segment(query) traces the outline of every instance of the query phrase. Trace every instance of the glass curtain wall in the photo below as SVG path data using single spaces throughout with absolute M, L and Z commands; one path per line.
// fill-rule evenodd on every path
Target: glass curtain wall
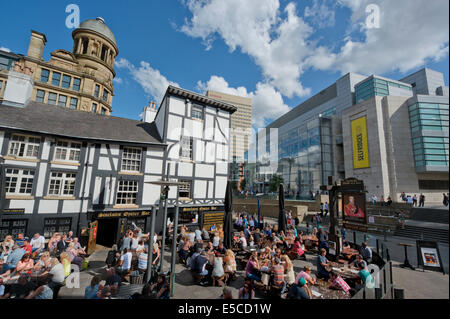
M 286 198 L 291 199 L 312 199 L 328 175 L 333 175 L 331 128 L 331 121 L 329 118 L 319 117 L 318 118 L 308 121 L 302 125 L 287 132 L 281 135 L 279 139 L 279 161 L 278 174 L 283 177 L 286 193 Z

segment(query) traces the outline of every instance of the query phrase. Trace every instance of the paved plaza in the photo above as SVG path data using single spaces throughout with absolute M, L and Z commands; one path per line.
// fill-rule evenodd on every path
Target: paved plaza
M 383 241 L 383 237 L 370 235 L 369 242 L 372 249 L 376 249 L 374 243 L 377 238 L 389 249 L 389 253 L 393 262 L 393 272 L 395 288 L 404 289 L 404 297 L 407 299 L 449 299 L 449 283 L 448 268 L 449 260 L 448 245 L 440 244 L 439 247 L 444 264 L 446 275 L 436 272 L 417 270 L 404 269 L 399 266 L 404 260 L 404 253 L 403 248 L 397 245 L 401 242 L 406 242 L 415 243 L 410 239 L 395 237 L 388 237 L 386 242 Z M 190 272 L 184 265 L 176 264 L 176 276 L 175 293 L 174 298 L 179 299 L 218 299 L 222 293 L 222 287 L 204 287 L 194 284 L 193 278 Z M 100 274 L 104 280 L 106 273 L 106 267 L 105 260 L 107 255 L 108 249 L 104 247 L 98 246 L 97 251 L 89 257 L 89 269 L 80 273 L 80 288 L 76 288 L 70 289 L 66 287 L 62 288 L 59 294 L 59 298 L 83 298 L 85 287 L 90 284 L 91 278 L 95 275 Z M 293 260 L 295 273 L 297 273 L 306 265 L 310 266 L 314 271 L 316 268 L 315 264 L 316 254 L 307 254 L 307 261 L 297 260 Z M 242 287 L 245 275 L 244 270 L 238 270 L 238 279 L 230 284 L 235 299 L 238 294 L 238 289 Z M 417 265 L 416 251 L 410 248 L 408 252 L 409 261 L 415 266 Z M 170 270 L 170 251 L 166 249 L 164 271 Z M 362 234 L 358 234 L 357 241 L 364 238 Z M 140 285 L 134 289 L 140 292 Z M 263 296 L 257 294 L 256 297 L 260 298 Z

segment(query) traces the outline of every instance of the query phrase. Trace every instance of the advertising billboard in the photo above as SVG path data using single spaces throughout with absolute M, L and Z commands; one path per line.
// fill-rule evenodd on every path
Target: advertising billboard
M 369 155 L 368 148 L 367 129 L 366 116 L 359 118 L 351 121 L 353 151 L 354 169 L 369 168 Z

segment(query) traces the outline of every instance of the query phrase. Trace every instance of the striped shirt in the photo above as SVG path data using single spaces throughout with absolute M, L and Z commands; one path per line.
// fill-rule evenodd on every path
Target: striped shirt
M 341 276 L 337 276 L 333 282 L 332 281 L 333 286 L 334 286 L 342 290 L 347 293 L 349 292 L 350 288 L 350 287 Z
M 284 267 L 281 265 L 274 265 L 272 268 L 272 269 L 274 276 L 274 282 L 276 285 L 280 285 L 284 283 Z

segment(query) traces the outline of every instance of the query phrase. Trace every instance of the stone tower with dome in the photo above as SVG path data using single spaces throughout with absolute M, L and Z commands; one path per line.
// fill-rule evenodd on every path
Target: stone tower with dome
M 110 115 L 112 111 L 112 104 L 114 93 L 113 80 L 115 76 L 114 62 L 119 52 L 115 37 L 103 18 L 85 20 L 72 33 L 74 43 L 72 52 L 61 49 L 50 52 L 51 57 L 49 61 L 43 60 L 43 51 L 47 40 L 45 34 L 32 30 L 27 56 L 23 56 L 15 63 L 14 70 L 31 75 L 34 83 L 31 100 L 47 104 L 52 104 L 80 111 L 92 112 L 103 115 Z

